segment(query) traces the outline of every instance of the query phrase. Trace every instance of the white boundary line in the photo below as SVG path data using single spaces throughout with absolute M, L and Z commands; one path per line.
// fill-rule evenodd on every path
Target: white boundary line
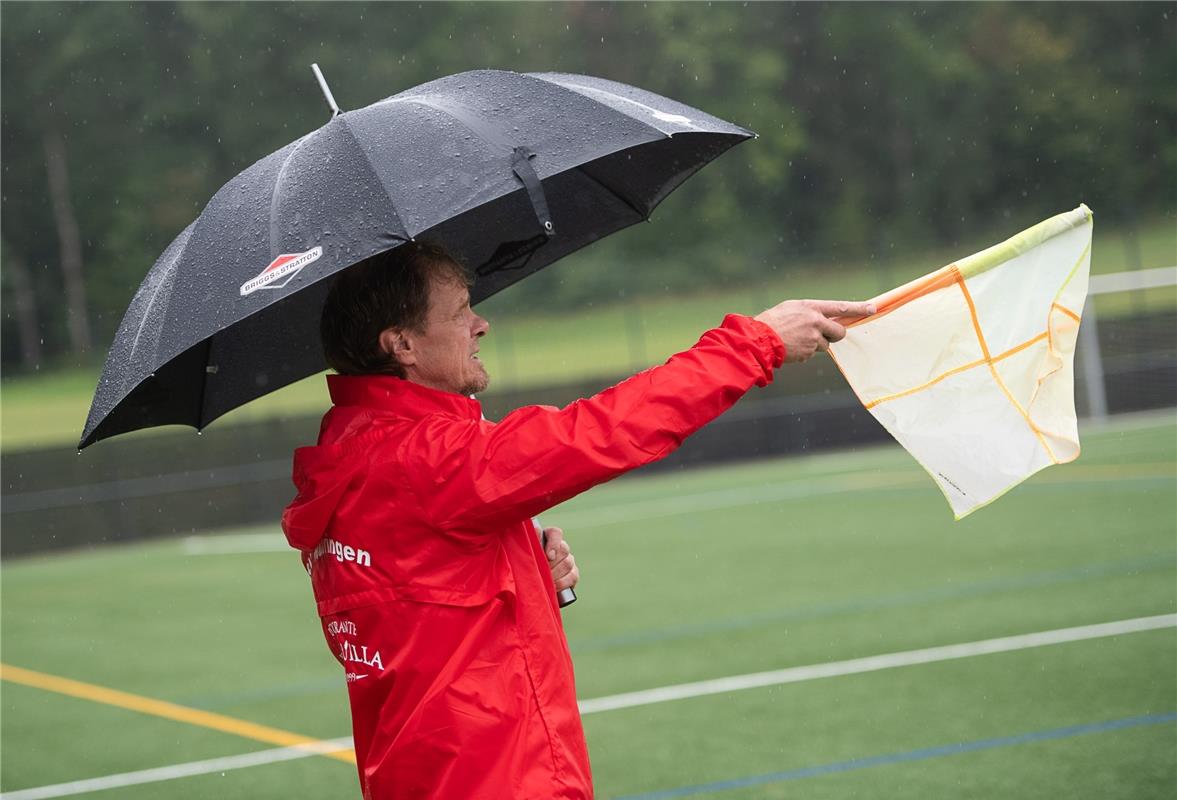
M 585 700 L 578 703 L 582 715 L 729 692 L 943 661 L 995 653 L 1016 651 L 1048 645 L 1080 641 L 1145 631 L 1177 627 L 1177 614 L 1169 614 L 964 643 L 777 670 L 669 686 Z
M 327 740 L 312 744 L 266 750 L 234 756 L 199 761 L 26 789 L 0 794 L 0 800 L 44 800 L 142 784 L 164 781 L 299 759 L 347 749 L 352 746 L 351 736 L 334 740 Z
M 583 530 L 615 524 L 629 523 L 723 509 L 804 499 L 836 494 L 885 489 L 904 489 L 927 490 L 933 486 L 924 473 L 913 466 L 909 468 L 877 469 L 794 479 L 778 484 L 755 485 L 662 495 L 650 500 L 625 500 L 609 505 L 568 509 L 549 513 L 567 530 Z M 196 535 L 185 537 L 180 543 L 186 556 L 207 556 L 261 553 L 295 553 L 279 531 L 269 533 Z M 1039 482 L 1065 483 L 1083 479 L 1083 465 L 1062 472 L 1051 472 L 1037 478 Z M 1140 480 L 1140 475 L 1108 475 L 1100 475 L 1101 482 Z
M 288 543 L 279 529 L 270 532 L 238 534 L 216 534 L 187 536 L 182 541 L 182 547 L 185 555 L 195 556 L 200 555 L 224 555 L 233 554 L 286 552 L 293 555 L 297 553 Z
M 566 530 L 580 530 L 613 524 L 634 522 L 730 508 L 811 498 L 825 495 L 908 486 L 921 487 L 928 485 L 926 477 L 914 469 L 849 473 L 828 475 L 817 478 L 804 478 L 780 483 L 707 490 L 660 496 L 649 500 L 634 500 L 608 505 L 550 512 L 549 517 L 560 520 L 559 524 Z
M 1091 275 L 1089 279 L 1089 295 L 1096 295 L 1152 288 L 1168 287 L 1177 284 L 1177 266 L 1169 266 L 1149 269 L 1125 271 L 1117 273 Z
M 1177 613 L 1040 632 L 784 669 L 669 686 L 585 700 L 579 702 L 581 715 L 729 692 L 971 657 L 1154 630 L 1177 627 Z M 298 759 L 351 747 L 350 736 L 315 744 L 280 748 L 239 755 L 26 789 L 0 794 L 0 800 L 44 800 L 127 786 L 163 781 Z
M 913 462 L 905 466 L 887 465 L 880 469 L 879 465 L 871 463 L 855 471 L 799 476 L 777 484 L 741 486 L 661 495 L 653 499 L 627 499 L 604 505 L 583 503 L 550 513 L 566 528 L 589 528 L 727 508 L 867 490 L 904 488 L 927 489 L 933 486 Z M 190 556 L 208 556 L 259 553 L 295 553 L 276 526 L 272 531 L 234 534 L 200 534 L 184 537 L 180 542 L 183 553 Z M 1176 412 L 1171 408 L 1117 415 L 1104 421 L 1080 420 L 1081 432 L 1102 434 L 1163 426 L 1173 421 Z M 811 465 L 831 464 L 836 465 L 863 460 L 863 452 L 841 451 L 802 456 Z M 1051 483 L 1065 483 L 1076 474 L 1072 471 L 1046 472 Z M 875 447 L 876 453 L 892 447 L 894 443 Z M 1120 480 L 1138 480 L 1138 476 L 1129 475 Z M 1113 476 L 1103 476 L 1102 480 L 1114 480 Z
M 664 496 L 651 500 L 633 500 L 596 508 L 570 509 L 554 513 L 565 528 L 584 529 L 625 522 L 631 522 L 712 510 L 864 490 L 910 486 L 931 487 L 924 473 L 914 468 L 881 472 L 847 473 L 795 480 L 781 484 L 710 490 Z M 279 532 L 229 535 L 210 534 L 186 537 L 182 542 L 184 554 L 191 556 L 281 552 L 294 552 Z

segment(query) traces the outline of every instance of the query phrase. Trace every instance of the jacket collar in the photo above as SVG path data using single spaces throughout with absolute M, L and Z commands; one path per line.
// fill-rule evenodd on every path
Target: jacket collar
M 335 406 L 356 406 L 394 412 L 400 416 L 416 419 L 434 413 L 444 413 L 475 420 L 482 419 L 481 405 L 477 400 L 454 393 L 429 388 L 398 377 L 386 375 L 327 375 L 327 381 L 331 400 Z

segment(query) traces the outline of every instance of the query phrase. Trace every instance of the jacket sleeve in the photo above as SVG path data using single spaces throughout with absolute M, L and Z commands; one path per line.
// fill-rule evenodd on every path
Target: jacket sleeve
M 499 424 L 429 417 L 400 443 L 396 460 L 406 468 L 405 478 L 431 521 L 444 528 L 483 530 L 527 518 L 625 472 L 664 457 L 677 448 L 685 438 L 730 408 L 752 385 L 765 386 L 785 358 L 784 344 L 768 326 L 747 317 L 729 314 L 719 328 L 711 329 L 691 348 L 592 397 L 579 400 L 562 409 L 543 406 L 524 407 L 505 416 Z

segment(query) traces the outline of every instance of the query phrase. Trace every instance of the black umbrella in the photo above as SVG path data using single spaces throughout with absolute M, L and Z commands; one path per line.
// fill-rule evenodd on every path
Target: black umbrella
M 132 300 L 110 350 L 79 446 L 131 430 L 166 424 L 186 424 L 200 429 L 231 409 L 325 368 L 317 325 L 331 275 L 367 257 L 418 238 L 439 242 L 478 274 L 472 300 L 479 301 L 589 243 L 646 218 L 667 195 L 708 162 L 753 134 L 688 106 L 624 84 L 580 75 L 475 71 L 435 80 L 356 111 L 340 113 L 323 82 L 334 116 L 327 124 L 259 161 L 227 183 L 155 263 Z

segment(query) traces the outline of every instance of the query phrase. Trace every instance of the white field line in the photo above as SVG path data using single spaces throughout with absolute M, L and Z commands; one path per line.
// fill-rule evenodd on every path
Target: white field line
M 662 496 L 648 500 L 636 500 L 593 508 L 558 510 L 546 514 L 544 519 L 570 531 L 620 523 L 627 523 L 721 509 L 812 498 L 836 494 L 882 489 L 909 489 L 930 490 L 934 485 L 922 470 L 912 469 L 879 470 L 819 476 L 778 484 L 767 484 Z M 1056 484 L 1090 480 L 1093 473 L 1081 465 L 1071 465 L 1060 471 L 1048 471 L 1037 476 L 1037 481 Z M 1130 472 L 1134 465 L 1121 465 L 1097 476 L 1101 482 L 1131 482 L 1140 480 L 1143 476 Z M 1169 469 L 1177 475 L 1170 463 L 1144 465 L 1150 468 Z
M 214 555 L 248 553 L 258 553 L 288 551 L 292 554 L 296 553 L 286 541 L 281 532 L 270 532 L 268 533 L 238 534 L 217 534 L 185 537 L 182 541 L 182 547 L 185 555 Z
M 786 483 L 697 492 L 664 496 L 651 500 L 630 501 L 600 508 L 556 512 L 563 527 L 581 529 L 616 523 L 637 521 L 704 511 L 877 488 L 891 488 L 910 485 L 932 485 L 920 471 L 912 470 L 891 472 L 867 472 L 825 476 Z M 256 534 L 189 536 L 182 541 L 185 555 L 211 555 L 289 551 L 294 553 L 280 533 L 258 533 Z
M 1102 420 L 1086 419 L 1079 419 L 1080 434 L 1095 433 L 1101 434 L 1122 433 L 1171 425 L 1177 422 L 1177 409 L 1167 408 L 1122 413 L 1110 416 Z
M 882 488 L 932 488 L 923 471 L 908 469 L 835 474 L 806 478 L 785 483 L 739 487 L 660 496 L 649 500 L 632 500 L 599 507 L 550 512 L 551 520 L 570 530 L 579 530 L 619 523 L 629 523 L 706 511 Z M 188 536 L 181 541 L 184 554 L 195 556 L 258 553 L 293 552 L 280 532 L 247 534 Z M 1093 473 L 1082 465 L 1071 465 L 1062 472 L 1047 472 L 1036 477 L 1039 482 L 1066 483 L 1091 479 Z M 1123 471 L 1133 465 L 1120 465 L 1097 477 L 1104 482 L 1129 482 L 1141 479 L 1141 475 Z M 1151 468 L 1169 468 L 1169 463 L 1139 465 Z
M 861 470 L 864 454 L 859 452 L 833 452 L 809 455 L 806 460 L 811 467 L 838 469 L 857 464 L 860 470 L 804 477 L 783 483 L 718 489 L 661 496 L 651 500 L 632 500 L 582 509 L 572 508 L 554 512 L 563 527 L 580 529 L 713 510 L 870 489 L 932 486 L 923 472 L 915 468 L 881 469 L 873 466 L 868 470 Z M 286 552 L 293 552 L 279 531 L 241 534 L 218 534 L 187 536 L 181 542 L 185 555 L 215 555 Z M 1102 433 L 1156 427 L 1174 419 L 1174 410 L 1165 410 L 1120 415 L 1103 423 L 1083 423 L 1092 430 Z M 1037 480 L 1064 483 L 1085 477 L 1075 469 L 1084 465 L 1071 465 L 1063 472 L 1048 471 L 1037 476 Z M 1119 474 L 1101 475 L 1101 480 L 1134 481 L 1141 476 L 1122 472 L 1131 465 L 1121 465 Z
M 930 483 L 921 472 L 909 471 L 871 472 L 830 475 L 778 484 L 769 484 L 662 496 L 655 499 L 632 501 L 604 507 L 550 512 L 548 516 L 566 530 L 575 530 L 626 522 L 634 522 L 706 511 L 872 489 L 917 485 Z
M 1140 270 L 1125 271 L 1117 273 L 1092 275 L 1089 278 L 1089 295 L 1096 295 L 1151 288 L 1169 287 L 1177 285 L 1177 265 Z
M 1116 636 L 1124 634 L 1177 627 L 1177 613 L 1034 633 L 785 669 L 658 688 L 579 701 L 581 715 L 747 689 L 917 665 L 994 653 L 1009 652 L 1042 646 Z M 311 745 L 280 748 L 239 755 L 26 789 L 0 794 L 0 800 L 41 800 L 147 783 L 163 781 L 298 759 L 351 747 L 350 736 Z
M 582 715 L 742 690 L 918 665 L 989 654 L 1016 651 L 1055 644 L 1067 643 L 1160 629 L 1177 627 L 1177 613 L 984 640 L 784 669 L 668 686 L 580 701 L 579 706 Z
M 0 794 L 0 800 L 39 800 L 70 796 L 111 789 L 228 771 L 243 768 L 299 759 L 352 748 L 351 736 L 334 740 L 327 740 L 312 744 L 278 748 L 239 755 L 193 762 L 25 789 Z

